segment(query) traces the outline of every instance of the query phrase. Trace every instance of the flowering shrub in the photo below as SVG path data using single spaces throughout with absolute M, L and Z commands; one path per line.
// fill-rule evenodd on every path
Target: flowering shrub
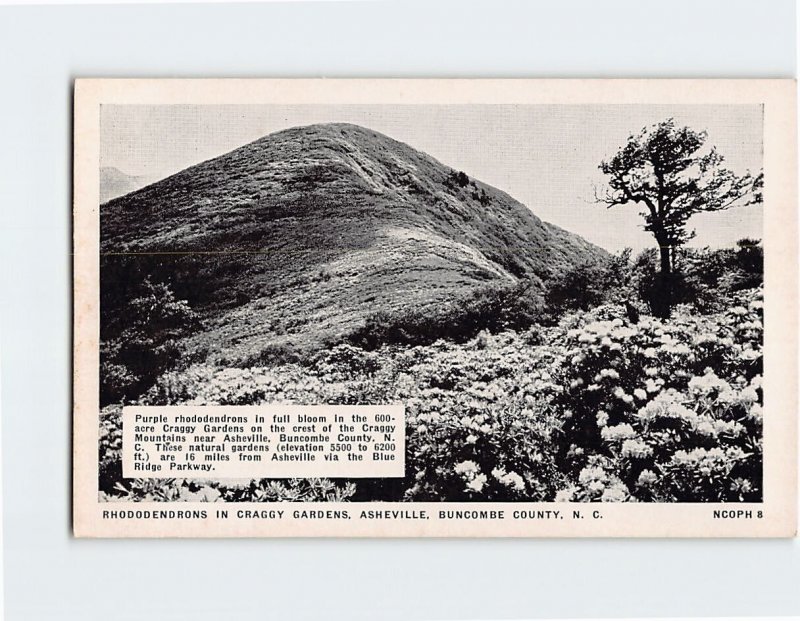
M 169 478 L 171 479 L 135 479 L 116 482 L 111 493 L 100 492 L 101 500 L 137 502 L 219 502 L 223 501 L 256 502 L 341 502 L 349 500 L 355 492 L 354 486 L 350 484 L 340 486 L 327 479 L 292 479 L 279 481 L 266 479 L 254 480 L 246 485 L 228 485 L 222 482 Z
M 584 317 L 585 325 L 567 330 L 565 342 L 568 348 L 559 376 L 566 390 L 556 399 L 565 420 L 559 448 L 560 462 L 573 483 L 558 496 L 563 500 L 596 500 L 715 501 L 756 500 L 761 496 L 761 437 L 762 301 L 758 290 L 739 295 L 737 305 L 718 315 L 697 318 L 679 310 L 669 322 L 646 317 L 633 327 L 618 319 L 593 320 L 593 312 Z
M 645 316 L 632 325 L 621 306 L 607 305 L 563 317 L 558 325 L 492 334 L 483 332 L 464 344 L 440 340 L 424 346 L 393 345 L 369 352 L 348 344 L 336 346 L 306 361 L 270 367 L 229 368 L 201 365 L 165 373 L 138 402 L 148 404 L 246 405 L 263 403 L 356 404 L 404 403 L 406 408 L 406 477 L 402 479 L 340 481 L 316 480 L 258 480 L 232 487 L 218 482 L 184 480 L 122 481 L 119 465 L 119 407 L 106 407 L 101 418 L 101 491 L 112 498 L 251 501 L 303 500 L 510 501 L 639 501 L 662 502 L 753 501 L 761 499 L 762 369 L 763 311 L 760 289 L 733 293 L 725 311 L 701 317 L 679 306 L 668 321 Z

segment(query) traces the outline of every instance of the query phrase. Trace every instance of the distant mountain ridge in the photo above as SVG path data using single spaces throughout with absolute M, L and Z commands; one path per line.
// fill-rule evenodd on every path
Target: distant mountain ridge
M 100 190 L 99 194 L 101 204 L 139 189 L 147 185 L 154 180 L 144 175 L 129 175 L 121 171 L 115 167 L 100 167 Z
M 504 192 L 455 171 L 426 154 L 375 131 L 355 125 L 334 123 L 299 127 L 277 132 L 216 158 L 191 167 L 158 182 L 104 203 L 101 210 L 101 246 L 107 306 L 125 295 L 125 286 L 147 276 L 168 280 L 178 296 L 186 299 L 203 316 L 207 329 L 202 338 L 226 359 L 252 356 L 276 342 L 302 344 L 340 336 L 377 310 L 397 310 L 447 302 L 464 293 L 487 284 L 512 284 L 524 278 L 539 290 L 573 265 L 605 259 L 607 253 L 578 236 L 540 220 L 533 212 Z

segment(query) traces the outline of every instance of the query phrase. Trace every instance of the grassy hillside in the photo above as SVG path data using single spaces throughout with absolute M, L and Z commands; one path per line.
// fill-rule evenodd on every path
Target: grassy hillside
M 290 129 L 270 135 L 101 206 L 102 309 L 105 326 L 124 315 L 126 299 L 145 278 L 166 283 L 199 314 L 205 328 L 189 344 L 208 351 L 211 360 L 230 363 L 258 359 L 263 353 L 287 344 L 302 347 L 340 338 L 377 310 L 393 311 L 444 304 L 485 285 L 510 285 L 527 278 L 538 291 L 573 265 L 602 259 L 606 253 L 579 237 L 541 221 L 530 210 L 501 191 L 450 169 L 427 155 L 377 132 L 348 124 L 325 124 Z

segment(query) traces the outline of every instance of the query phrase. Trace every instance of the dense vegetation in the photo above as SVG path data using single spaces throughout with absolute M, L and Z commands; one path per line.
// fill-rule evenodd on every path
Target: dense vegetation
M 761 471 L 763 306 L 761 288 L 763 257 L 759 243 L 744 239 L 734 250 L 682 249 L 675 263 L 680 296 L 669 320 L 652 316 L 648 296 L 659 257 L 648 251 L 633 259 L 627 251 L 601 264 L 580 264 L 535 296 L 524 282 L 508 288 L 481 290 L 455 304 L 442 304 L 434 314 L 376 315 L 341 341 L 293 358 L 265 356 L 261 363 L 244 369 L 183 358 L 182 368 L 166 369 L 136 401 L 143 404 L 372 403 L 403 402 L 406 406 L 407 466 L 405 479 L 341 481 L 314 480 L 252 481 L 241 485 L 199 480 L 121 480 L 120 468 L 119 399 L 104 408 L 101 417 L 101 495 L 132 500 L 446 500 L 685 501 L 758 501 L 761 497 Z M 183 306 L 161 290 L 163 304 L 143 306 L 166 314 L 155 340 L 167 351 L 172 337 L 169 318 L 184 312 Z
M 396 313 L 380 311 L 367 317 L 364 324 L 346 337 L 348 341 L 367 350 L 373 350 L 387 344 L 419 345 L 428 344 L 440 339 L 463 342 L 473 337 L 482 330 L 496 332 L 506 329 L 525 329 L 542 317 L 543 305 L 542 298 L 533 291 L 530 282 L 523 281 L 517 284 L 500 287 L 483 287 L 463 296 L 432 307 Z
M 199 319 L 184 300 L 177 300 L 169 287 L 163 283 L 154 284 L 147 279 L 140 285 L 132 285 L 133 291 L 128 292 L 124 312 L 114 315 L 118 319 L 104 322 L 101 329 L 100 368 L 100 400 L 103 405 L 113 402 L 137 397 L 153 384 L 160 375 L 174 366 L 186 353 L 180 345 L 182 338 L 196 332 L 200 327 Z

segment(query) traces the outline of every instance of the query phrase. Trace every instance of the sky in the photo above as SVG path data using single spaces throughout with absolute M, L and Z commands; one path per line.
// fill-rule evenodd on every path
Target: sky
M 626 141 L 629 135 L 671 116 L 679 124 L 708 132 L 708 144 L 716 146 L 733 172 L 759 171 L 762 167 L 763 133 L 762 108 L 758 105 L 457 105 L 102 105 L 101 111 L 100 165 L 114 167 L 129 175 L 142 175 L 154 181 L 282 129 L 322 122 L 350 122 L 373 129 L 425 152 L 445 164 L 504 191 L 530 208 L 538 217 L 575 233 L 612 252 L 630 247 L 637 251 L 654 245 L 651 235 L 642 230 L 642 219 L 636 206 L 607 208 L 594 202 L 595 190 L 604 188 L 604 176 L 598 167 L 602 160 L 610 158 Z M 697 231 L 691 246 L 729 247 L 742 237 L 762 238 L 762 206 L 750 206 L 694 216 L 688 224 Z

